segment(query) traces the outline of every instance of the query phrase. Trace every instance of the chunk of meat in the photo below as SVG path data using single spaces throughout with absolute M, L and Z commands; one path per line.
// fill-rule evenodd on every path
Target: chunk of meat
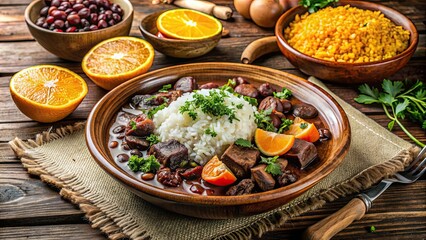
M 298 179 L 297 175 L 293 173 L 289 170 L 285 170 L 277 179 L 277 183 L 282 187 L 288 185 L 297 181 Z
M 235 92 L 244 96 L 247 96 L 253 98 L 258 98 L 259 96 L 259 92 L 253 85 L 249 84 L 240 84 L 235 87 L 234 92 Z
M 173 139 L 168 141 L 159 143 L 152 145 L 149 151 L 148 155 L 154 155 L 160 163 L 167 167 L 169 167 L 173 170 L 177 169 L 180 165 L 182 161 L 186 161 L 188 158 L 188 149 L 182 144 L 176 140 Z
M 292 147 L 284 156 L 290 160 L 295 160 L 300 167 L 302 169 L 303 169 L 314 160 L 318 157 L 317 149 L 313 143 L 305 141 L 305 140 L 298 139 L 296 138 L 293 146 Z
M 277 98 L 270 96 L 268 96 L 261 101 L 258 108 L 260 110 L 264 110 L 271 109 L 282 113 L 283 111 L 283 106 L 280 100 Z
M 235 81 L 236 85 L 245 84 L 249 84 L 249 83 L 245 78 L 241 77 L 235 77 L 231 80 Z
M 207 83 L 206 83 L 200 86 L 199 89 L 212 89 L 219 88 L 219 85 L 215 83 L 211 82 Z
M 251 170 L 252 178 L 256 183 L 259 188 L 263 191 L 267 191 L 273 189 L 275 185 L 275 181 L 272 175 L 268 173 L 265 170 L 266 166 L 265 164 L 261 164 L 254 167 Z
M 282 158 L 278 158 L 277 161 L 277 162 L 280 166 L 281 171 L 283 172 L 285 171 L 288 164 L 288 161 L 287 160 Z
M 176 90 L 181 91 L 185 93 L 190 92 L 197 89 L 198 87 L 195 78 L 189 76 L 187 77 L 183 77 L 178 80 L 175 84 L 174 86 L 174 90 Z
M 197 167 L 186 169 L 181 175 L 184 179 L 193 180 L 193 179 L 197 179 L 201 178 L 201 176 L 203 168 L 202 166 L 197 166 Z
M 293 113 L 293 114 L 295 117 L 299 117 L 304 119 L 308 119 L 315 118 L 318 114 L 318 113 L 317 109 L 313 106 L 309 104 L 303 103 L 305 104 L 299 104 L 294 106 Z
M 172 172 L 170 168 L 161 168 L 157 173 L 157 181 L 166 186 L 175 187 L 179 186 L 182 182 L 182 178 L 180 176 L 178 172 Z
M 154 132 L 155 126 L 152 120 L 146 117 L 146 115 L 142 114 L 138 116 L 137 117 L 130 120 L 126 127 L 125 135 L 142 136 L 148 136 Z
M 171 90 L 171 91 L 159 93 L 157 94 L 156 95 L 157 98 L 160 98 L 164 100 L 165 103 L 166 101 L 168 105 L 169 104 L 174 101 L 181 96 L 182 96 L 183 92 L 179 90 Z
M 226 195 L 229 196 L 235 196 L 248 194 L 252 193 L 255 186 L 255 185 L 252 179 L 243 179 L 236 185 L 232 186 L 226 191 Z
M 264 97 L 272 96 L 275 91 L 275 89 L 268 83 L 264 83 L 260 85 L 258 89 L 260 94 Z
M 135 136 L 134 136 L 129 135 L 125 136 L 125 141 L 130 149 L 146 150 L 149 148 L 150 144 L 149 142 L 145 140 Z
M 260 156 L 260 152 L 256 149 L 243 147 L 233 144 L 226 149 L 221 158 L 222 162 L 232 171 L 237 178 L 242 178 L 248 175 L 250 169 L 255 165 L 257 161 Z

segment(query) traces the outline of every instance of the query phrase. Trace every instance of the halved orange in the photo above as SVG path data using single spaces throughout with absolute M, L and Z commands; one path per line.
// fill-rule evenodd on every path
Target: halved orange
M 73 112 L 85 97 L 88 91 L 86 81 L 77 74 L 67 69 L 61 67 L 50 65 L 40 65 L 24 69 L 17 73 L 11 78 L 9 87 L 12 98 L 20 111 L 30 118 L 40 122 L 54 122 L 62 119 Z
M 163 13 L 158 17 L 156 22 L 157 28 L 163 35 L 170 38 L 191 40 L 204 39 L 212 37 L 222 32 L 222 25 L 220 21 L 213 17 L 209 15 L 196 11 L 188 9 L 173 9 L 175 10 L 170 10 Z
M 152 65 L 154 58 L 154 50 L 151 44 L 142 39 L 134 37 L 116 37 L 104 41 L 98 44 L 89 51 L 82 60 L 82 68 L 86 75 L 97 85 L 107 90 L 110 90 L 122 83 L 130 79 L 146 72 L 147 72 Z
M 294 120 L 294 122 L 285 133 L 286 134 L 294 135 L 297 138 L 307 141 L 312 142 L 316 142 L 320 137 L 319 133 L 316 127 L 313 123 L 310 123 L 301 118 L 297 117 Z
M 262 153 L 267 156 L 278 156 L 284 154 L 291 149 L 294 144 L 295 138 L 293 135 L 280 134 L 273 132 L 269 132 L 258 128 L 255 132 L 255 142 L 257 146 Z

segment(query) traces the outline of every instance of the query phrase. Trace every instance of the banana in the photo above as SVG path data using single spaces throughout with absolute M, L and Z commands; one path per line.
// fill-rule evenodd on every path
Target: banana
M 244 50 L 241 56 L 241 62 L 245 64 L 249 64 L 251 63 L 258 58 L 269 53 L 277 52 L 280 51 L 280 50 L 276 41 L 276 37 L 274 36 L 269 36 L 271 37 L 266 37 L 258 39 L 250 43 Z

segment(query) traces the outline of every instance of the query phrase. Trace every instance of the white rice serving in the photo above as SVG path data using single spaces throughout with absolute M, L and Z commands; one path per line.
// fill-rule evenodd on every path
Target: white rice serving
M 254 115 L 257 109 L 242 98 L 235 96 L 231 93 L 227 92 L 224 102 L 226 106 L 235 110 L 235 115 L 239 120 L 234 120 L 230 122 L 228 116 L 217 117 L 204 113 L 199 107 L 195 110 L 198 117 L 194 120 L 186 113 L 181 114 L 180 108 L 187 101 L 193 100 L 194 94 L 200 94 L 208 96 L 211 91 L 221 91 L 216 89 L 203 89 L 196 92 L 186 93 L 173 102 L 167 107 L 159 111 L 152 117 L 156 128 L 156 133 L 159 137 L 160 141 L 165 141 L 174 139 L 185 145 L 188 149 L 189 153 L 189 158 L 203 165 L 215 155 L 220 156 L 226 149 L 231 144 L 239 138 L 251 140 L 257 127 Z M 215 137 L 205 132 L 208 129 L 212 130 L 217 134 Z M 240 110 L 237 105 L 242 106 Z

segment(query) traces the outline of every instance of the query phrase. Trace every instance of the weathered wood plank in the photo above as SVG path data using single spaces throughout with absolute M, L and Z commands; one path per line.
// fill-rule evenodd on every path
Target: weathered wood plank
M 18 240 L 37 240 L 41 239 L 46 240 L 69 239 L 105 239 L 105 237 L 100 231 L 96 229 L 92 229 L 88 224 L 69 224 L 65 225 L 36 226 L 9 227 L 0 229 L 0 238 L 5 240 L 9 239 Z
M 55 222 L 60 223 L 79 223 L 84 214 L 79 209 L 63 200 L 58 193 L 48 187 L 38 179 L 29 176 L 20 164 L 14 164 L 0 164 L 0 190 L 1 194 L 0 203 L 0 208 L 3 213 L 0 216 L 0 226 L 9 226 L 30 225 Z M 7 209 L 7 213 L 3 211 Z

